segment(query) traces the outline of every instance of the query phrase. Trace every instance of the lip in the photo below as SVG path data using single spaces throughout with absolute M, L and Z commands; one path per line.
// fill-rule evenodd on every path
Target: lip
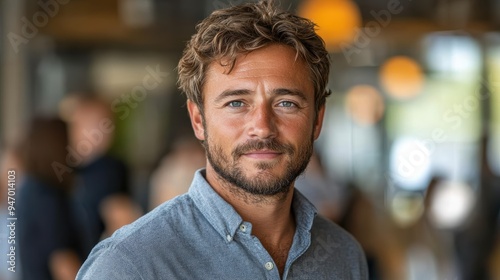
M 257 151 L 251 151 L 244 154 L 244 156 L 251 158 L 258 159 L 273 159 L 281 155 L 282 153 L 276 151 L 268 150 L 259 150 Z

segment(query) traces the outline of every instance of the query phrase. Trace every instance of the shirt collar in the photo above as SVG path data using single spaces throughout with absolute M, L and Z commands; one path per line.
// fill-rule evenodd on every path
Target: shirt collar
M 195 172 L 194 178 L 188 193 L 197 207 L 209 222 L 224 239 L 228 241 L 231 241 L 235 234 L 239 226 L 243 221 L 239 214 L 235 210 L 234 208 L 215 192 L 205 179 L 205 169 L 201 169 Z
M 206 180 L 205 177 L 206 172 L 204 168 L 195 172 L 194 178 L 188 193 L 193 200 L 196 206 L 202 213 L 209 222 L 226 241 L 230 242 L 243 221 L 241 217 L 232 206 L 216 193 Z M 310 231 L 317 211 L 315 207 L 295 188 L 292 205 L 296 220 L 297 230 L 303 230 Z
M 296 188 L 294 190 L 294 194 L 292 202 L 292 209 L 293 209 L 296 221 L 297 230 L 303 229 L 302 230 L 310 231 L 313 225 L 314 219 L 317 214 L 317 210 L 313 204 Z

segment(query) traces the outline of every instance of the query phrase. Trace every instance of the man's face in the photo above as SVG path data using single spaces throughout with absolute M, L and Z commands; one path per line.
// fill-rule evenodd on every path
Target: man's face
M 271 45 L 239 57 L 232 71 L 227 75 L 228 68 L 220 65 L 219 61 L 212 63 L 208 69 L 203 90 L 204 98 L 203 115 L 194 103 L 188 101 L 188 107 L 197 139 L 204 140 L 208 160 L 207 167 L 207 180 L 215 176 L 252 194 L 261 195 L 273 195 L 287 191 L 295 179 L 305 168 L 311 155 L 314 141 L 319 135 L 325 107 L 321 108 L 316 118 L 315 107 L 314 90 L 306 64 L 300 59 L 295 60 L 295 52 L 292 48 L 281 45 Z

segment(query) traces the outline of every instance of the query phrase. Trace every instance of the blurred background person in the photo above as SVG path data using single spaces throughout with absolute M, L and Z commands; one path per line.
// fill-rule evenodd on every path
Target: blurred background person
M 107 197 L 101 202 L 100 207 L 100 214 L 103 220 L 105 227 L 105 229 L 101 237 L 101 240 L 106 238 L 112 235 L 115 231 L 123 226 L 131 223 L 140 217 L 143 213 L 139 206 L 129 195 L 125 194 L 116 194 Z
M 86 255 L 100 240 L 106 228 L 100 211 L 102 202 L 110 196 L 120 194 L 128 194 L 128 169 L 124 162 L 109 154 L 109 150 L 113 142 L 115 130 L 114 116 L 108 103 L 94 94 L 88 93 L 75 93 L 67 96 L 61 103 L 61 115 L 68 121 L 69 127 L 70 144 L 68 148 L 68 162 L 76 171 L 76 182 L 75 191 L 73 195 L 76 209 L 79 229 L 83 234 L 84 240 L 84 248 Z
M 17 222 L 19 249 L 18 254 L 21 270 L 21 279 L 74 279 L 82 261 L 80 238 L 77 231 L 73 214 L 70 196 L 74 188 L 73 173 L 67 173 L 60 177 L 54 168 L 54 163 L 61 163 L 65 162 L 68 140 L 66 124 L 59 119 L 43 118 L 35 118 L 32 123 L 20 148 L 24 176 L 19 180 L 18 194 L 16 198 Z
M 150 210 L 170 199 L 187 192 L 191 184 L 195 171 L 205 166 L 206 159 L 204 149 L 197 139 L 188 136 L 177 139 L 174 143 L 171 151 L 162 158 L 159 165 L 151 175 L 149 199 L 149 208 Z

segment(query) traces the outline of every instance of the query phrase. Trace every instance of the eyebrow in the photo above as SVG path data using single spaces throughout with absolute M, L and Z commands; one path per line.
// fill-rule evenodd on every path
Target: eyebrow
M 215 102 L 219 102 L 223 100 L 228 97 L 241 96 L 251 94 L 251 91 L 246 89 L 238 89 L 236 90 L 227 90 L 223 91 L 220 95 L 216 97 Z M 307 100 L 305 94 L 301 91 L 296 89 L 278 88 L 279 89 L 274 89 L 272 92 L 273 95 L 289 95 L 296 96 L 303 100 Z
M 300 98 L 305 101 L 307 99 L 305 95 L 302 91 L 295 89 L 280 88 L 273 90 L 273 94 L 276 95 L 289 95 L 296 96 Z
M 215 102 L 219 102 L 225 99 L 225 98 L 230 97 L 246 95 L 250 94 L 250 90 L 242 89 L 239 89 L 235 90 L 227 90 L 223 91 L 220 95 L 216 97 Z

